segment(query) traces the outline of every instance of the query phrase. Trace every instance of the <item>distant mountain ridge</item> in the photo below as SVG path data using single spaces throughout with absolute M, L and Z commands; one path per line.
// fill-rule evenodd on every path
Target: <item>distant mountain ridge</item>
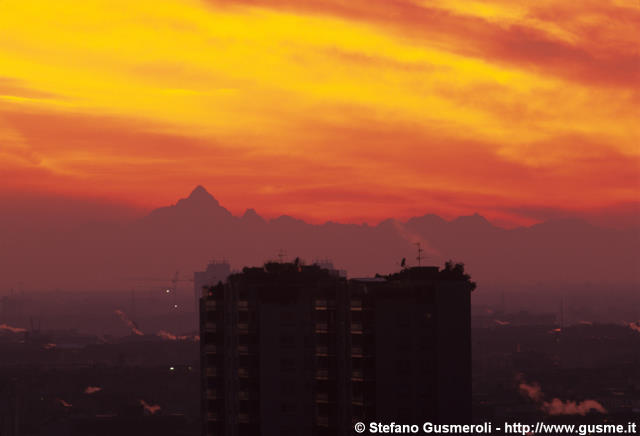
M 148 214 L 146 218 L 152 218 L 160 219 L 165 218 L 172 219 L 187 215 L 204 217 L 212 219 L 228 219 L 234 217 L 231 213 L 219 203 L 217 199 L 212 195 L 202 186 L 198 185 L 187 198 L 180 199 L 175 205 L 162 207 L 155 209 Z
M 0 287 L 21 281 L 30 287 L 84 289 L 127 289 L 127 277 L 144 275 L 168 277 L 178 270 L 188 275 L 205 267 L 211 258 L 228 258 L 235 269 L 247 265 L 258 265 L 284 251 L 292 258 L 300 257 L 308 262 L 318 259 L 331 259 L 337 268 L 347 270 L 351 276 L 363 276 L 396 271 L 403 257 L 415 265 L 416 243 L 420 243 L 424 251 L 425 263 L 439 265 L 450 259 L 464 262 L 480 289 L 487 284 L 553 283 L 595 283 L 636 286 L 639 282 L 640 233 L 636 230 L 619 230 L 600 228 L 579 220 L 555 220 L 528 227 L 505 229 L 494 225 L 479 214 L 464 216 L 448 221 L 436 215 L 428 214 L 403 221 L 388 219 L 376 225 L 335 223 L 313 224 L 285 215 L 267 220 L 250 208 L 240 216 L 234 216 L 202 186 L 197 186 L 188 197 L 179 200 L 173 205 L 155 209 L 143 218 L 119 224 L 86 225 L 61 232 L 49 231 L 37 235 L 17 229 L 0 229 L 0 236 L 5 242 L 0 248 Z

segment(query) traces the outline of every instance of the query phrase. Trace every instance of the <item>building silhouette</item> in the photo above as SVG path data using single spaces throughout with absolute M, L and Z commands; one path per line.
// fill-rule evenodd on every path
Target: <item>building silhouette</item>
M 194 287 L 195 305 L 196 313 L 198 313 L 199 307 L 199 301 L 202 296 L 203 290 L 205 288 L 209 288 L 215 285 L 219 282 L 224 282 L 231 273 L 230 265 L 227 261 L 223 260 L 222 261 L 212 260 L 204 271 L 198 272 L 194 272 Z
M 246 268 L 240 273 L 230 275 L 227 281 L 205 290 L 200 301 L 203 435 L 351 435 L 354 422 L 381 422 L 420 423 L 427 421 L 446 423 L 470 423 L 471 393 L 470 293 L 475 286 L 461 268 L 413 267 L 389 276 L 348 280 L 337 272 L 314 265 L 304 266 L 297 261 L 292 263 L 268 263 L 259 268 Z

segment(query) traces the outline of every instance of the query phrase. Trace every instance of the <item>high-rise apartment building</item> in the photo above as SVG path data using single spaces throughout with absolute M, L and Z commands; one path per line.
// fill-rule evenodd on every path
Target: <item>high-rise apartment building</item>
M 470 294 L 472 284 L 460 270 L 426 267 L 410 268 L 386 277 L 347 280 L 336 272 L 314 265 L 306 266 L 295 263 L 269 263 L 260 268 L 245 268 L 242 273 L 232 274 L 227 282 L 207 289 L 200 302 L 201 330 L 204 434 L 229 436 L 260 435 L 352 435 L 353 422 L 390 421 L 409 423 L 435 422 L 454 423 L 470 421 L 471 374 L 470 337 Z

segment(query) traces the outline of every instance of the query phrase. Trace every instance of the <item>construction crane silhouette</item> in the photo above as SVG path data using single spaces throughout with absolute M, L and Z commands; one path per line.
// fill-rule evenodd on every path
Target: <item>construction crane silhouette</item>
M 138 281 L 151 282 L 168 282 L 172 283 L 170 287 L 165 288 L 164 293 L 167 295 L 172 296 L 172 309 L 179 309 L 178 300 L 178 283 L 183 282 L 193 282 L 193 279 L 180 277 L 179 271 L 176 271 L 172 278 L 159 278 L 155 277 L 137 278 L 132 280 Z

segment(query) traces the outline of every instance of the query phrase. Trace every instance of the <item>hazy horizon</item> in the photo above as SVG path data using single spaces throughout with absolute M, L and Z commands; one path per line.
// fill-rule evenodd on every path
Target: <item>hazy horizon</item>
M 448 221 L 465 216 L 479 215 L 484 216 L 479 209 L 469 208 L 467 212 L 458 214 L 442 213 L 426 208 L 413 214 L 401 216 L 395 216 L 391 213 L 385 216 L 372 219 L 361 218 L 347 219 L 334 218 L 316 219 L 310 216 L 274 212 L 264 213 L 249 204 L 231 209 L 218 199 L 215 193 L 200 184 L 188 190 L 172 202 L 143 206 L 132 203 L 123 203 L 119 200 L 106 197 L 81 197 L 51 193 L 0 193 L 0 202 L 7 207 L 7 211 L 0 219 L 0 223 L 24 223 L 32 219 L 36 222 L 48 220 L 56 223 L 91 221 L 129 221 L 143 218 L 156 209 L 173 205 L 181 198 L 198 187 L 202 187 L 214 197 L 226 209 L 236 217 L 240 218 L 248 211 L 256 212 L 260 216 L 268 220 L 273 220 L 283 216 L 288 216 L 313 224 L 337 223 L 375 226 L 384 221 L 392 219 L 405 222 L 413 218 L 429 215 L 436 215 Z M 568 220 L 581 220 L 599 227 L 622 229 L 640 229 L 640 202 L 617 205 L 613 208 L 605 208 L 580 211 L 567 211 L 539 208 L 541 209 L 522 207 L 521 211 L 528 214 L 525 224 L 499 219 L 485 218 L 494 225 L 507 229 L 522 227 L 530 227 L 547 221 Z
M 637 228 L 613 229 L 595 226 L 577 218 L 554 219 L 525 227 L 503 228 L 476 214 L 446 220 L 434 214 L 421 215 L 404 220 L 386 219 L 374 225 L 331 222 L 316 224 L 285 215 L 267 220 L 251 209 L 238 216 L 231 213 L 202 186 L 198 186 L 186 197 L 142 215 L 123 215 L 117 206 L 101 205 L 92 209 L 92 214 L 76 215 L 76 221 L 52 214 L 39 215 L 37 209 L 30 212 L 31 219 L 4 217 L 0 234 L 6 242 L 0 250 L 2 285 L 5 289 L 16 288 L 18 283 L 33 289 L 127 289 L 135 276 L 172 277 L 176 270 L 189 277 L 195 270 L 202 270 L 211 258 L 227 258 L 236 270 L 277 258 L 282 249 L 289 258 L 300 257 L 309 263 L 319 259 L 328 259 L 351 276 L 371 276 L 377 273 L 385 274 L 398 269 L 402 258 L 406 258 L 409 265 L 416 264 L 416 243 L 421 242 L 425 264 L 441 265 L 450 258 L 464 263 L 481 286 L 521 286 L 539 283 L 556 286 L 564 284 L 588 283 L 625 287 L 637 285 L 640 238 Z M 62 203 L 61 214 L 70 212 Z

